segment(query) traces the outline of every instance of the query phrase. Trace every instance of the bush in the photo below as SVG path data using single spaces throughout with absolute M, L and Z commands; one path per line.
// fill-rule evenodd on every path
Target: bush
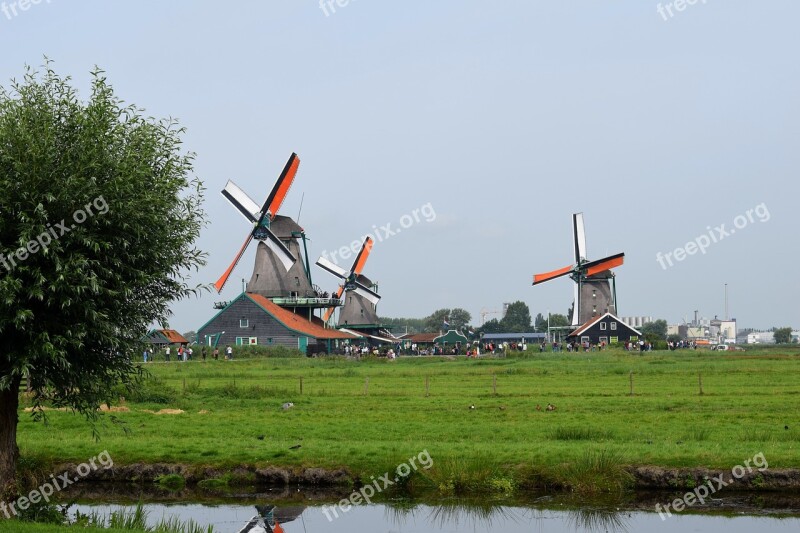
M 293 349 L 282 346 L 265 346 L 261 345 L 249 346 L 238 346 L 232 345 L 234 358 L 235 359 L 272 358 L 280 358 L 305 357 L 305 354 L 296 349 Z M 201 356 L 203 345 L 192 345 L 193 355 L 193 360 L 203 360 Z M 225 345 L 220 344 L 218 347 L 220 352 L 219 356 L 220 360 L 224 359 L 225 351 Z M 213 359 L 213 348 L 206 345 L 207 359 Z

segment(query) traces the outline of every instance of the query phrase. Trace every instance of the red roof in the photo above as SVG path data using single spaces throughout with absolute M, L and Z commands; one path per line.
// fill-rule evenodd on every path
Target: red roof
M 275 304 L 263 296 L 251 293 L 247 293 L 247 297 L 263 309 L 286 327 L 293 330 L 311 337 L 319 339 L 355 339 L 355 336 L 333 329 L 327 329 Z
M 415 343 L 433 343 L 436 338 L 441 335 L 438 333 L 420 333 L 416 334 L 405 335 L 400 338 L 405 341 L 409 341 Z
M 189 344 L 189 341 L 183 336 L 176 331 L 168 329 L 158 331 L 171 343 L 180 344 Z

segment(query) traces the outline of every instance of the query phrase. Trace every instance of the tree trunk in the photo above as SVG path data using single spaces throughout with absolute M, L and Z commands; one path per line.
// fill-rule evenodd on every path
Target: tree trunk
M 12 378 L 10 389 L 0 391 L 0 502 L 9 496 L 15 497 L 15 485 L 16 469 L 19 452 L 16 440 L 18 417 L 20 377 Z

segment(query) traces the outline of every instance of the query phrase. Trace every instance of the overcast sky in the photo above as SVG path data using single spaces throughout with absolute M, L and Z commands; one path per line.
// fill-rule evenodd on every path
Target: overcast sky
M 422 317 L 441 307 L 465 307 L 479 325 L 481 309 L 500 310 L 504 302 L 524 300 L 533 312 L 566 312 L 572 299 L 572 282 L 565 278 L 532 288 L 532 275 L 572 263 L 571 213 L 584 211 L 590 260 L 624 250 L 627 262 L 617 270 L 619 315 L 648 315 L 678 323 L 698 309 L 703 317 L 724 316 L 724 284 L 729 285 L 730 313 L 742 327 L 798 326 L 797 226 L 800 155 L 800 4 L 795 0 L 702 0 L 681 10 L 649 0 L 607 1 L 404 1 L 352 0 L 321 9 L 317 0 L 213 2 L 199 1 L 44 1 L 25 10 L 7 0 L 0 15 L 1 83 L 22 75 L 25 64 L 40 65 L 45 54 L 86 96 L 90 70 L 101 66 L 119 96 L 159 117 L 174 116 L 186 127 L 185 148 L 197 153 L 196 175 L 206 183 L 209 223 L 198 243 L 208 254 L 208 266 L 192 278 L 196 283 L 215 281 L 233 258 L 250 227 L 218 192 L 230 178 L 261 203 L 293 150 L 301 157 L 300 172 L 280 213 L 296 218 L 304 195 L 300 223 L 309 235 L 312 260 L 387 224 L 394 233 L 376 245 L 364 272 L 380 284 L 380 315 Z M 182 331 L 198 328 L 213 315 L 213 301 L 234 298 L 251 272 L 255 246 L 241 262 L 224 292 L 174 304 L 171 325 Z M 313 282 L 330 291 L 337 280 L 314 266 Z M 408 216 L 427 205 L 436 214 L 409 225 Z

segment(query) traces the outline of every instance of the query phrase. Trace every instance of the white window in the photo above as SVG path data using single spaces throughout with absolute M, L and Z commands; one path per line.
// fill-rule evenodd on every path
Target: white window
M 258 343 L 258 338 L 256 337 L 249 337 L 248 342 L 249 345 L 257 345 Z
M 248 337 L 236 337 L 236 345 L 239 346 L 247 345 L 249 340 Z
M 590 337 L 588 336 L 582 336 L 581 339 L 581 343 L 586 343 L 590 342 Z
M 245 328 L 249 327 L 249 319 L 245 318 L 241 318 L 240 321 L 240 328 Z
M 603 331 L 607 330 L 607 323 L 605 322 L 601 322 L 600 325 L 600 330 L 604 330 Z
M 610 322 L 610 328 L 612 331 L 616 331 L 617 329 L 617 323 L 615 322 Z
M 599 342 L 602 343 L 608 344 L 608 337 L 604 337 L 602 335 L 599 339 Z

